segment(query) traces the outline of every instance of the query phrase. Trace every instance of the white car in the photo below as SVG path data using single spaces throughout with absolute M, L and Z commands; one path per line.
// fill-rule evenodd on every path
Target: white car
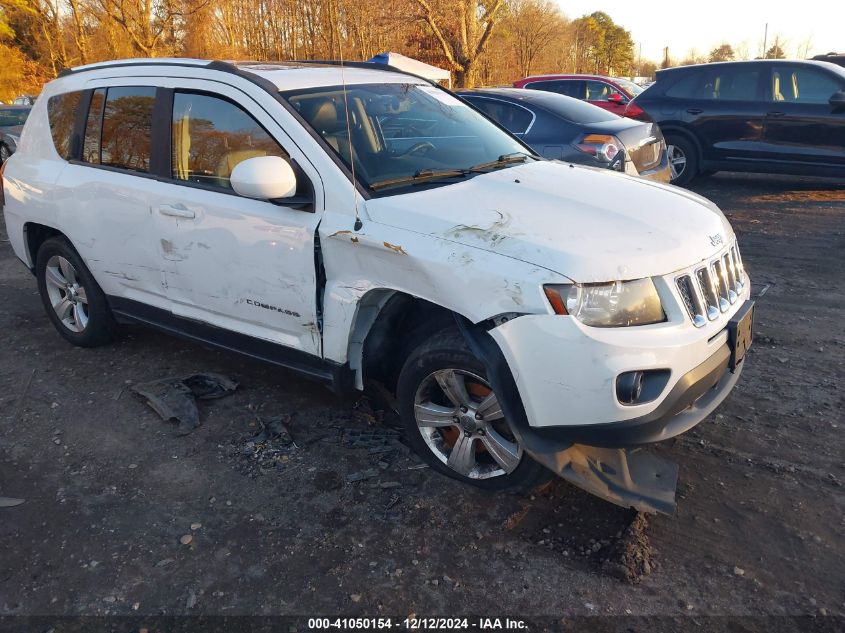
M 141 323 L 293 369 L 342 391 L 376 379 L 392 390 L 410 443 L 434 469 L 491 490 L 526 484 L 543 471 L 539 463 L 614 502 L 646 509 L 672 508 L 667 490 L 653 488 L 663 466 L 637 461 L 625 449 L 673 437 L 700 422 L 725 398 L 738 379 L 751 335 L 750 286 L 731 227 L 716 205 L 687 191 L 602 170 L 545 160 L 466 103 L 426 80 L 376 65 L 290 62 L 238 64 L 181 59 L 107 62 L 72 69 L 44 87 L 2 176 L 6 224 L 13 251 L 34 272 L 47 313 L 61 335 L 76 346 L 96 346 L 112 340 L 116 323 Z M 673 472 L 660 485 L 674 489 Z

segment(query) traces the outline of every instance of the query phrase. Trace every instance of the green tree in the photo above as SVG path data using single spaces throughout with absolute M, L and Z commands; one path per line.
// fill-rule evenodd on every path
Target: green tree
M 785 59 L 786 57 L 785 52 L 780 44 L 776 42 L 766 51 L 765 58 L 768 59 Z
M 710 51 L 709 58 L 709 62 L 715 62 L 730 61 L 735 59 L 735 53 L 731 45 L 726 43 L 724 43 Z
M 608 14 L 603 12 L 595 12 L 591 15 L 579 17 L 573 24 L 575 41 L 575 66 L 577 72 L 591 72 L 605 74 L 629 74 L 634 64 L 634 43 L 629 31 L 614 23 Z

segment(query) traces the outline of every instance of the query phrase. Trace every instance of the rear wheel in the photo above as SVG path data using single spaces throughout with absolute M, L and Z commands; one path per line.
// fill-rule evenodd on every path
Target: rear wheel
M 436 334 L 415 349 L 405 363 L 398 380 L 397 397 L 401 419 L 411 446 L 432 468 L 451 477 L 479 487 L 495 490 L 526 487 L 537 481 L 545 470 L 526 454 L 502 411 L 497 398 L 488 381 L 482 363 L 469 352 L 459 331 L 445 330 Z
M 64 237 L 54 237 L 45 241 L 37 252 L 36 273 L 40 295 L 48 316 L 60 334 L 67 340 L 77 346 L 94 347 L 110 342 L 113 338 L 114 322 L 104 294 L 78 254 Z
M 698 174 L 699 164 L 696 146 L 684 136 L 667 136 L 666 140 L 667 144 L 667 152 L 671 175 L 671 184 L 682 186 L 687 184 Z

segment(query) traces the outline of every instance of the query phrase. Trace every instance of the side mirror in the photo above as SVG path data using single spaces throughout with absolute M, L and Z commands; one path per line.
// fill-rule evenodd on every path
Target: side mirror
M 245 197 L 262 200 L 271 200 L 289 198 L 295 195 L 297 188 L 297 179 L 291 164 L 283 158 L 276 156 L 261 156 L 245 160 L 236 165 L 232 171 L 230 179 L 232 187 L 236 193 Z
M 840 90 L 833 94 L 829 100 L 829 105 L 836 107 L 845 107 L 845 90 Z
M 627 103 L 627 99 L 621 93 L 615 92 L 609 95 L 607 101 L 618 104 L 623 104 Z

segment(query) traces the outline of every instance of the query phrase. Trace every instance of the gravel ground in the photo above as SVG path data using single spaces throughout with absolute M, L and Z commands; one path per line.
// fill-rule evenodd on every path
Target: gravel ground
M 425 469 L 392 432 L 393 416 L 380 410 L 377 399 L 338 398 L 322 387 L 272 367 L 140 329 L 127 329 L 117 344 L 93 350 L 73 349 L 56 334 L 42 311 L 33 278 L 15 258 L 3 233 L 0 243 L 0 495 L 26 499 L 21 506 L 0 509 L 0 615 L 204 614 L 397 615 L 515 614 L 567 616 L 609 614 L 696 616 L 709 615 L 840 615 L 845 614 L 845 510 L 842 397 L 845 302 L 843 295 L 845 186 L 832 181 L 785 177 L 719 175 L 699 182 L 694 188 L 720 205 L 735 226 L 758 301 L 755 339 L 741 382 L 722 407 L 694 430 L 655 449 L 680 464 L 677 514 L 643 519 L 554 479 L 529 495 L 491 495 L 459 484 Z M 241 386 L 232 396 L 200 404 L 202 426 L 185 437 L 159 418 L 128 389 L 136 382 L 209 370 L 233 377 Z M 294 441 L 251 441 L 260 421 L 282 416 Z

